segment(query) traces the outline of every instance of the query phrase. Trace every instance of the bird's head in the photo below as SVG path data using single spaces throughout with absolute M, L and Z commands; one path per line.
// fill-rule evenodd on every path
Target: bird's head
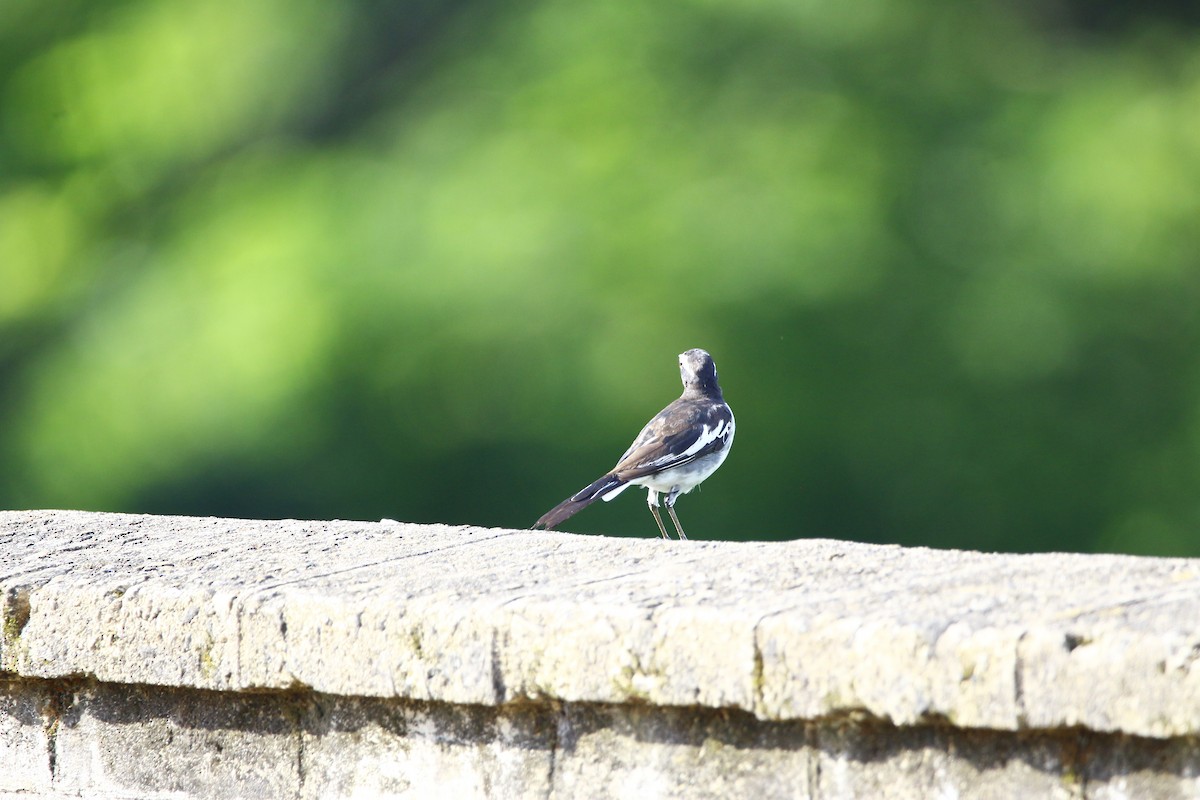
M 716 398 L 721 398 L 721 390 L 719 386 L 714 362 L 709 353 L 702 349 L 694 348 L 679 355 L 680 371 L 685 393 L 689 391 Z

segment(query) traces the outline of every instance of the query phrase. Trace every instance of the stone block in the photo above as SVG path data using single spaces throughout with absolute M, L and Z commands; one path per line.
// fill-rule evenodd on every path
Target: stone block
M 56 721 L 54 789 L 89 796 L 168 796 L 228 800 L 295 796 L 300 786 L 300 740 L 296 709 L 289 706 L 287 697 L 90 683 L 79 688 Z
M 13 791 L 47 792 L 51 790 L 52 778 L 50 757 L 52 737 L 49 712 L 53 701 L 53 694 L 45 687 L 0 677 L 0 792 Z
M 743 711 L 710 711 L 698 713 L 691 709 L 621 706 L 570 705 L 559 711 L 557 752 L 553 772 L 553 798 L 604 797 L 643 800 L 742 798 L 796 800 L 814 798 L 816 752 L 808 745 L 804 723 L 763 723 Z
M 548 798 L 555 733 L 552 717 L 541 708 L 526 706 L 497 708 L 317 695 L 303 718 L 302 747 L 303 785 L 300 797 L 327 800 L 342 798 L 511 798 L 515 800 Z

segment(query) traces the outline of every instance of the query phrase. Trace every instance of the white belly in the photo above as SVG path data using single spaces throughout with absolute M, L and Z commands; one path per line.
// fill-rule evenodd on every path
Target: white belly
M 634 479 L 630 483 L 636 485 L 640 485 L 661 493 L 676 491 L 680 494 L 686 494 L 710 476 L 721 466 L 729 451 L 729 447 L 720 451 L 701 458 L 677 468 L 656 474 Z

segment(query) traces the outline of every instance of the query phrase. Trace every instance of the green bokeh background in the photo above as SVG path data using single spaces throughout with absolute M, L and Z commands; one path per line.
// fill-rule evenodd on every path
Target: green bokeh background
M 693 539 L 829 537 L 994 550 L 1098 550 L 1200 556 L 1200 15 L 1193 4 L 894 0 L 857 2 L 317 2 L 313 0 L 0 0 L 0 505 L 272 517 L 367 518 L 523 527 L 609 467 L 648 417 L 679 394 L 675 354 L 697 346 L 712 351 L 738 422 L 738 442 L 722 471 L 678 506 Z M 656 533 L 639 491 L 574 517 L 569 530 L 641 537 Z

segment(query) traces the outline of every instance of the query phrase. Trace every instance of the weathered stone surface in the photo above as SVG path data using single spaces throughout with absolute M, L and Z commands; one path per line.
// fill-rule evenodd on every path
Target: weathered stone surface
M 1200 561 L 1081 555 L 993 555 L 812 540 L 778 543 L 668 542 L 396 523 L 253 521 L 59 512 L 0 512 L 0 792 L 49 797 L 422 796 L 435 774 L 463 796 L 571 797 L 607 786 L 609 796 L 670 797 L 737 796 L 783 797 L 916 796 L 1200 797 Z
M 1162 740 L 1144 738 L 1110 737 L 1080 737 L 1073 751 L 1080 763 L 1075 773 L 1087 789 L 1085 795 L 1090 800 L 1139 800 L 1144 797 L 1159 800 L 1180 800 L 1200 797 L 1200 740 L 1193 738 Z
M 13 743 L 12 715 L 27 728 L 24 750 L 0 761 L 0 800 L 19 797 L 160 798 L 545 798 L 563 800 L 583 797 L 812 799 L 857 798 L 1190 798 L 1200 796 L 1200 744 L 1193 738 L 1159 739 L 1078 730 L 1014 732 L 959 728 L 946 723 L 899 727 L 873 718 L 842 717 L 811 721 L 763 722 L 747 712 L 720 709 L 559 703 L 489 706 L 379 698 L 340 697 L 300 690 L 254 694 L 160 687 L 127 687 L 90 681 L 18 679 L 6 682 L 0 733 Z
M 141 796 L 214 798 L 265 798 L 291 796 L 300 783 L 297 736 L 293 710 L 286 698 L 232 693 L 164 691 L 158 688 L 87 684 L 77 688 L 62 709 L 52 747 L 54 751 L 54 789 L 85 794 L 136 793 Z
M 766 719 L 808 719 L 860 709 L 901 724 L 942 717 L 962 726 L 1013 730 L 1078 725 L 1160 738 L 1200 733 L 1200 632 L 1193 599 L 1200 594 L 1200 563 L 1184 560 L 1065 555 L 1005 556 L 812 540 L 781 543 L 680 543 L 397 523 L 250 521 L 54 512 L 2 512 L 0 518 L 0 590 L 5 617 L 0 663 L 15 674 L 40 677 L 87 675 L 105 681 L 231 690 L 305 687 L 336 694 L 493 704 L 521 698 L 742 708 Z
M 300 797 L 317 799 L 367 797 L 402 797 L 459 798 L 488 797 L 541 800 L 550 796 L 556 733 L 552 716 L 545 708 L 468 706 L 342 697 L 314 696 L 301 721 L 301 757 L 303 772 Z
M 25 686 L 0 677 L 0 792 L 21 790 L 36 791 L 49 791 L 52 779 L 48 747 L 48 734 L 44 712 L 51 698 L 38 687 Z
M 559 735 L 554 774 L 554 798 L 595 797 L 597 787 L 607 788 L 603 796 L 633 800 L 644 798 L 674 798 L 697 800 L 708 798 L 739 798 L 804 800 L 816 797 L 817 751 L 809 745 L 808 726 L 798 722 L 761 724 L 746 712 L 698 712 L 688 709 L 633 706 L 619 707 L 575 705 L 564 708 L 559 715 Z
M 897 729 L 869 721 L 820 727 L 816 737 L 820 753 L 816 767 L 818 777 L 815 795 L 822 798 L 881 797 L 934 798 L 945 797 L 1008 800 L 1015 798 L 1061 799 L 1084 798 L 1084 785 L 1074 758 L 1077 736 L 1072 733 L 1059 736 L 984 733 L 941 726 L 920 726 L 902 729 L 909 735 L 900 738 L 889 735 Z

